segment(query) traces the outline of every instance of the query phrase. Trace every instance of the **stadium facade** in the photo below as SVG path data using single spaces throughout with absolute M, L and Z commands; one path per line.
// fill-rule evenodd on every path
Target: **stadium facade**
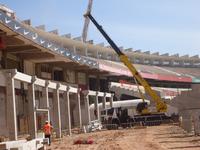
M 83 44 L 80 38 L 71 38 L 70 34 L 59 36 L 57 30 L 46 32 L 44 26 L 31 27 L 31 20 L 19 21 L 14 12 L 9 9 L 5 10 L 4 6 L 1 6 L 0 15 L 0 56 L 1 61 L 0 80 L 0 135 L 7 137 L 15 141 L 20 134 L 30 134 L 33 138 L 37 136 L 38 131 L 46 120 L 52 121 L 57 137 L 61 137 L 63 131 L 67 131 L 71 135 L 71 128 L 81 127 L 91 121 L 90 114 L 89 105 L 94 103 L 97 108 L 97 113 L 99 118 L 98 103 L 102 102 L 104 107 L 107 100 L 112 108 L 113 100 L 119 100 L 129 98 L 140 97 L 131 74 L 127 68 L 120 62 L 118 57 L 111 48 L 102 44 L 93 44 L 93 40 Z M 172 98 L 181 93 L 181 91 L 190 90 L 191 84 L 200 82 L 200 60 L 198 56 L 189 57 L 189 56 L 181 56 L 177 55 L 169 56 L 169 54 L 159 55 L 159 53 L 142 52 L 131 49 L 125 49 L 121 48 L 129 57 L 140 73 L 161 96 L 163 98 Z M 144 94 L 145 94 L 144 88 L 140 87 Z

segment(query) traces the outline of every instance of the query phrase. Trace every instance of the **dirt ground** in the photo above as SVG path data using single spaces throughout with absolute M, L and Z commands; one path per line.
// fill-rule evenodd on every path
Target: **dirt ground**
M 112 130 L 100 131 L 91 133 L 74 135 L 70 137 L 65 137 L 58 141 L 54 141 L 50 147 L 47 148 L 50 150 L 162 150 L 173 149 L 178 150 L 182 149 L 191 150 L 200 150 L 200 136 L 195 136 L 192 134 L 188 134 L 183 131 L 180 127 L 173 125 L 163 125 L 161 126 L 157 126 L 142 128 L 136 128 L 117 130 Z M 94 144 L 89 145 L 85 144 L 75 145 L 73 144 L 75 140 L 80 139 L 86 139 L 91 137 L 94 141 Z

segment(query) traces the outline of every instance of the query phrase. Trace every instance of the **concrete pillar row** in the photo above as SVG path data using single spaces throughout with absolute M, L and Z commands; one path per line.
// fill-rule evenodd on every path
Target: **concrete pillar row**
M 103 97 L 102 108 L 105 109 L 106 109 L 106 92 L 105 92 Z
M 70 88 L 69 87 L 68 85 L 67 88 L 65 92 L 64 91 L 64 95 L 66 107 L 67 112 L 66 110 L 67 121 L 68 125 L 67 123 L 68 129 L 68 134 L 71 135 L 72 134 L 71 131 L 71 119 L 70 106 L 69 91 Z
M 19 139 L 17 137 L 17 129 L 16 112 L 16 105 L 15 94 L 14 77 L 15 74 L 9 73 L 8 73 L 6 77 L 7 77 L 6 83 L 7 81 L 6 91 L 7 107 L 6 105 L 7 109 L 6 108 L 7 112 L 7 116 L 6 116 L 8 131 L 10 141 L 11 140 L 15 140 Z
M 53 99 L 54 115 L 54 126 L 55 126 L 54 128 L 56 132 L 56 136 L 57 138 L 61 138 L 62 134 L 61 133 L 61 122 L 60 107 L 60 101 L 59 92 L 60 84 L 57 84 L 57 88 L 54 90 L 53 95 Z
M 80 94 L 81 90 L 82 89 L 78 88 L 77 93 L 77 99 L 78 109 L 79 121 L 79 125 L 81 129 L 82 127 L 82 122 L 81 111 L 80 98 Z
M 90 114 L 89 101 L 89 94 L 88 96 L 89 92 L 86 93 L 85 91 L 84 95 L 84 99 L 86 112 L 87 118 L 87 123 L 90 123 L 91 119 Z
M 97 118 L 94 119 L 100 120 L 99 108 L 98 103 L 98 91 L 96 91 L 95 102 L 95 107 Z
M 33 139 L 37 137 L 37 133 L 36 118 L 36 111 L 35 96 L 35 86 L 36 76 L 33 76 L 32 79 L 32 83 L 30 84 L 28 84 L 28 108 L 29 116 L 28 114 L 29 118 L 28 122 L 29 126 L 29 133 L 31 138 Z

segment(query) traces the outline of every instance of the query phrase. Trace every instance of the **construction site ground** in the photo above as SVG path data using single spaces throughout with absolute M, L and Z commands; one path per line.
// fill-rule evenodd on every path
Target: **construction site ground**
M 162 126 L 142 127 L 135 127 L 127 129 L 117 130 L 111 130 L 99 131 L 90 133 L 73 135 L 70 137 L 68 136 L 64 137 L 60 140 L 54 140 L 51 146 L 46 149 L 57 150 L 113 150 L 160 150 L 173 149 L 178 150 L 182 149 L 191 150 L 200 150 L 200 136 L 194 136 L 194 134 L 189 134 L 184 132 L 179 126 L 175 125 L 160 125 Z M 80 139 L 84 140 L 90 138 L 94 140 L 94 144 L 84 144 L 74 145 L 74 141 Z

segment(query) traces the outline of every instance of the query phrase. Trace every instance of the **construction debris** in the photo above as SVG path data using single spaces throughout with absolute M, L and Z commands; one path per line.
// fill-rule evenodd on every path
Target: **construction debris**
M 0 143 L 0 150 L 9 150 L 13 149 L 18 150 L 41 150 L 45 149 L 45 144 L 48 144 L 48 139 L 42 138 L 36 138 L 38 139 L 34 139 L 29 141 L 25 140 L 11 141 L 4 142 Z
M 102 122 L 98 120 L 95 120 L 91 121 L 88 125 L 83 128 L 83 129 L 85 133 L 88 132 L 86 133 L 96 131 L 98 130 L 101 130 L 103 127 L 101 123 Z
M 86 139 L 79 139 L 74 141 L 74 144 L 93 144 L 94 142 L 94 140 L 90 138 Z

